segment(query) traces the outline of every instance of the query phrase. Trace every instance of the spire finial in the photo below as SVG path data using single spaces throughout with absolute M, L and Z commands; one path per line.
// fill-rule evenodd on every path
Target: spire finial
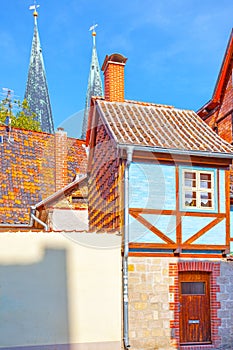
M 36 22 L 36 20 L 38 16 L 37 8 L 41 7 L 39 6 L 41 5 L 37 5 L 37 1 L 35 0 L 34 1 L 34 5 L 31 5 L 29 8 L 29 10 L 34 10 L 33 15 L 35 19 L 35 24 Z
M 98 25 L 99 24 L 95 24 L 89 28 L 89 31 L 92 31 L 93 43 L 93 45 L 95 45 L 95 41 L 96 33 L 95 29 Z

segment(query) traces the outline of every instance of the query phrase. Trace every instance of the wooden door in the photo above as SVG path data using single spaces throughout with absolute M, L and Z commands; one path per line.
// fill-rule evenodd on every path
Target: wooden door
M 206 272 L 190 272 L 179 272 L 179 283 L 180 303 L 179 307 L 180 315 L 180 343 L 186 344 L 207 343 L 211 343 L 211 333 L 210 310 L 210 274 Z

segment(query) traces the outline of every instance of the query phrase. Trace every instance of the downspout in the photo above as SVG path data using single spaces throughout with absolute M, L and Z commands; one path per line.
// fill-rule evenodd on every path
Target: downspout
M 128 264 L 129 242 L 129 168 L 132 161 L 133 153 L 133 147 L 127 147 L 127 160 L 125 165 L 124 178 L 124 237 L 124 251 L 122 264 L 122 268 L 123 274 L 122 273 L 123 285 L 123 335 L 124 349 L 128 349 L 130 347 L 129 342 L 129 326 L 128 303 Z
M 31 210 L 30 214 L 31 226 L 33 222 L 33 220 L 34 220 L 44 227 L 44 228 L 47 233 L 48 229 L 48 225 L 43 222 L 43 221 L 36 217 L 35 213 L 36 209 L 36 207 L 31 206 Z

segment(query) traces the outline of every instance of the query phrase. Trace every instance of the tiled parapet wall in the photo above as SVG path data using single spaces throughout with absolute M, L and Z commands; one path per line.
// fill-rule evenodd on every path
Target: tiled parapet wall
M 95 231 L 95 230 L 114 231 L 118 230 L 121 226 L 121 213 L 119 195 L 121 191 L 122 168 L 123 166 L 117 155 L 114 145 L 114 141 L 109 136 L 104 126 L 100 121 L 97 129 L 96 144 L 91 166 L 92 171 L 91 171 L 89 179 L 89 197 L 88 202 L 90 230 Z
M 170 295 L 169 290 L 174 284 L 175 276 L 169 276 L 169 263 L 175 263 L 177 259 L 149 258 L 139 258 L 131 257 L 129 260 L 129 337 L 131 348 L 137 350 L 174 349 L 171 343 L 171 333 L 170 322 L 174 317 L 174 311 L 169 309 L 169 301 Z

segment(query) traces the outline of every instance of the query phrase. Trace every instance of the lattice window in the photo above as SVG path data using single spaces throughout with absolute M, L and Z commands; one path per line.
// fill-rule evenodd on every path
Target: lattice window
M 182 207 L 186 209 L 214 209 L 214 202 L 215 198 L 214 187 L 215 189 L 214 182 L 214 171 L 191 170 L 187 169 L 183 169 L 182 176 Z

